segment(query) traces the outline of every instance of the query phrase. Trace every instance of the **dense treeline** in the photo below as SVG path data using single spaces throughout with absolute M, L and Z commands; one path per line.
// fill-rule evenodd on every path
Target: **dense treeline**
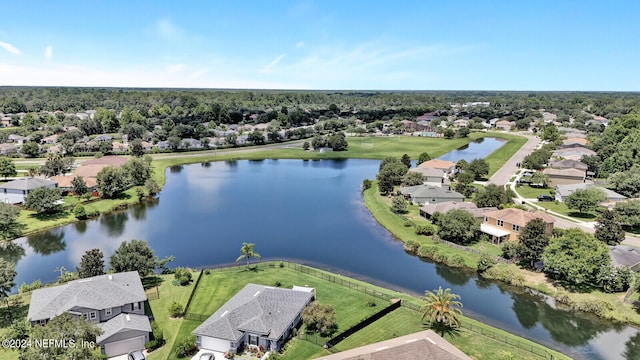
M 5 113 L 60 111 L 68 113 L 91 109 L 103 108 L 120 112 L 126 108 L 147 116 L 168 115 L 177 123 L 212 121 L 219 123 L 237 123 L 250 120 L 250 114 L 260 114 L 259 119 L 251 119 L 252 122 L 270 122 L 283 110 L 302 123 L 305 116 L 316 118 L 323 116 L 331 117 L 356 113 L 359 118 L 365 121 L 386 120 L 396 116 L 412 117 L 433 111 L 448 112 L 451 104 L 461 104 L 469 102 L 490 102 L 490 107 L 475 106 L 462 109 L 458 114 L 487 119 L 498 117 L 512 116 L 514 120 L 536 115 L 534 110 L 543 108 L 558 114 L 558 120 L 590 118 L 590 114 L 613 118 L 626 114 L 640 107 L 640 93 L 593 93 L 547 92 L 427 91 L 397 92 L 309 91 L 259 90 L 142 89 L 94 88 L 79 88 L 1 87 L 0 92 L 0 112 Z

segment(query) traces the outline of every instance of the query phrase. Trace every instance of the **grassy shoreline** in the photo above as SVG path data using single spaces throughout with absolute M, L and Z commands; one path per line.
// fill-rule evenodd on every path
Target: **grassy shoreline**
M 572 310 L 578 310 L 591 313 L 602 318 L 632 325 L 640 326 L 640 315 L 634 310 L 633 305 L 625 302 L 623 293 L 615 293 L 611 294 L 596 290 L 589 292 L 579 293 L 571 292 L 552 282 L 547 280 L 544 274 L 521 269 L 515 265 L 500 264 L 495 266 L 493 271 L 487 271 L 483 277 L 488 279 L 501 281 L 517 287 L 533 289 L 547 295 L 568 306 Z M 474 254 L 432 241 L 430 237 L 416 235 L 413 227 L 406 227 L 403 220 L 389 210 L 389 203 L 388 199 L 379 195 L 376 182 L 373 182 L 372 187 L 364 192 L 364 201 L 365 205 L 377 222 L 402 242 L 413 240 L 417 241 L 422 245 L 426 245 L 437 249 L 436 253 L 443 257 L 451 258 L 457 255 L 464 260 L 462 266 L 471 270 L 476 271 L 479 255 Z M 439 261 L 438 257 L 431 260 Z
M 322 153 L 304 150 L 299 146 L 300 141 L 294 141 L 291 146 L 295 147 L 276 148 L 250 147 L 216 151 L 203 151 L 201 156 L 198 152 L 188 152 L 181 156 L 174 153 L 155 155 L 152 163 L 153 173 L 152 178 L 162 187 L 165 182 L 165 175 L 167 167 L 212 161 L 254 160 L 271 159 L 333 160 L 338 159 L 382 159 L 388 156 L 400 156 L 406 152 L 412 159 L 417 159 L 420 153 L 427 152 L 433 157 L 439 157 L 452 150 L 484 137 L 495 137 L 509 140 L 502 147 L 485 158 L 490 166 L 490 176 L 496 171 L 526 142 L 526 138 L 513 134 L 486 132 L 487 133 L 475 132 L 470 134 L 468 138 L 452 139 L 399 136 L 385 137 L 349 137 L 350 149 L 344 152 L 334 152 Z M 79 221 L 73 214 L 71 210 L 67 210 L 49 217 L 38 217 L 33 211 L 22 210 L 18 219 L 19 223 L 23 224 L 24 228 L 20 236 L 24 236 L 48 230 Z M 85 205 L 87 212 L 106 213 L 137 203 L 136 187 L 127 190 L 118 199 L 103 199 Z

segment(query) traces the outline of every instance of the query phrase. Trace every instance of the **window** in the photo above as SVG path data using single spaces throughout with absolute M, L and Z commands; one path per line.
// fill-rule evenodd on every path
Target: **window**
M 88 320 L 88 314 L 87 313 L 83 313 L 82 316 L 85 320 Z
M 95 311 L 91 311 L 93 312 L 90 312 L 90 318 L 91 320 L 95 320 L 97 316 L 96 312 Z
M 496 222 L 497 226 L 503 227 L 504 225 L 504 221 L 502 220 L 497 220 Z
M 139 304 L 140 303 L 136 302 L 132 304 L 132 309 L 135 310 L 139 310 L 140 308 Z
M 484 222 L 488 222 L 488 218 L 486 215 L 484 218 Z
M 258 337 L 254 335 L 249 335 L 248 343 L 251 345 L 258 345 Z
M 513 224 L 512 226 L 512 230 L 515 232 L 519 232 L 520 230 L 520 226 L 518 225 Z
M 112 315 L 112 308 L 107 308 L 109 309 L 105 309 L 105 315 L 108 316 Z

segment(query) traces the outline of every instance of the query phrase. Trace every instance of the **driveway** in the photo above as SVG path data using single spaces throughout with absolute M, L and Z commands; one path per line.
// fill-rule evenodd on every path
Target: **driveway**
M 220 360 L 225 359 L 223 353 L 204 349 L 200 349 L 197 354 L 192 357 L 191 360 L 199 360 L 201 354 L 209 352 L 214 354 L 216 360 Z

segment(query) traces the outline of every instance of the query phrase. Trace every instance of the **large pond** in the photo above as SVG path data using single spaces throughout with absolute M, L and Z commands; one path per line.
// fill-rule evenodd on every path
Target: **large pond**
M 461 295 L 466 315 L 557 349 L 575 358 L 594 359 L 639 359 L 640 337 L 635 329 L 602 321 L 592 316 L 556 309 L 552 302 L 536 295 L 478 278 L 474 273 L 452 269 L 407 255 L 402 248 L 402 244 L 376 223 L 363 205 L 359 189 L 363 179 L 375 177 L 379 162 L 370 160 L 314 161 L 290 160 L 266 160 L 262 161 L 218 162 L 170 168 L 160 199 L 124 211 L 106 215 L 94 220 L 73 224 L 22 239 L 5 249 L 3 255 L 17 261 L 18 283 L 40 279 L 45 282 L 54 280 L 60 265 L 73 270 L 84 252 L 92 248 L 100 248 L 108 257 L 123 240 L 146 239 L 159 257 L 175 255 L 174 265 L 198 267 L 232 263 L 239 254 L 241 242 L 256 242 L 256 251 L 266 258 L 292 259 L 357 277 L 395 289 L 419 295 L 438 286 L 450 287 L 453 292 Z M 471 143 L 468 148 L 475 153 L 481 148 L 485 150 L 470 158 L 486 156 L 501 145 L 499 141 L 488 139 L 480 143 Z

